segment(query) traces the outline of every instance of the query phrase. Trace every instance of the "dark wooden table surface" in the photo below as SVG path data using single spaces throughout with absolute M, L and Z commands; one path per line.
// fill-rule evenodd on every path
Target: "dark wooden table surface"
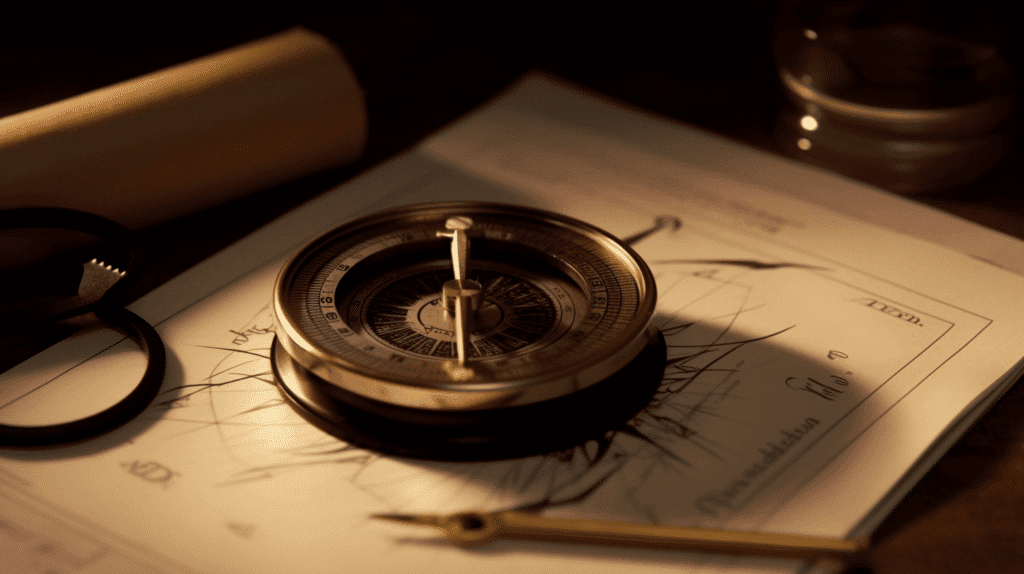
M 368 93 L 371 123 L 370 140 L 364 159 L 352 166 L 315 175 L 143 231 L 152 263 L 131 291 L 136 298 L 304 200 L 403 149 L 486 99 L 528 68 L 543 68 L 628 102 L 766 150 L 772 150 L 771 126 L 782 100 L 769 47 L 776 7 L 769 2 L 691 2 L 673 11 L 600 12 L 524 5 L 462 7 L 386 2 L 339 3 L 326 7 L 267 8 L 259 13 L 191 12 L 168 5 L 156 17 L 87 10 L 53 13 L 30 9 L 9 12 L 0 23 L 0 116 L 81 93 L 300 24 L 326 34 L 343 48 Z M 1017 385 L 971 428 L 886 519 L 874 535 L 873 573 L 1023 572 L 1024 563 L 1024 387 Z M 973 184 L 914 198 L 1024 240 L 1023 138 L 1017 138 L 1007 160 Z M 0 369 L 4 371 L 67 333 L 52 330 L 1 334 Z M 1012 122 L 1021 125 L 1019 108 Z

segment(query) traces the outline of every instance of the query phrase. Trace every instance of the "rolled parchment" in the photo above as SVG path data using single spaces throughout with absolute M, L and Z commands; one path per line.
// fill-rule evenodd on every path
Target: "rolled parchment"
M 0 119 L 0 207 L 67 207 L 98 214 L 138 229 L 225 202 L 250 192 L 352 161 L 362 153 L 367 139 L 367 115 L 363 91 L 340 50 L 325 38 L 304 28 L 294 29 L 114 85 Z

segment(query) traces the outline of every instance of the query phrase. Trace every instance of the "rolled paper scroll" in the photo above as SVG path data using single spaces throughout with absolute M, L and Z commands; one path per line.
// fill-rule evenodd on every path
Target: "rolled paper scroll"
M 127 81 L 0 119 L 0 207 L 66 207 L 103 215 L 136 230 L 234 199 L 247 193 L 350 162 L 360 156 L 367 140 L 367 114 L 363 92 L 340 50 L 322 36 L 300 27 Z

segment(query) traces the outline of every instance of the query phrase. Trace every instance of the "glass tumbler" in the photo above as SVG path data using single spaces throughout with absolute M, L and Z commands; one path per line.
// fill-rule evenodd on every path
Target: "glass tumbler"
M 773 47 L 779 78 L 790 105 L 779 113 L 775 129 L 776 142 L 788 155 L 898 193 L 913 194 L 945 189 L 972 181 L 1000 161 L 1010 147 L 1006 125 L 1014 106 L 1013 26 L 995 3 L 845 0 L 828 2 L 797 0 L 783 3 L 776 24 Z

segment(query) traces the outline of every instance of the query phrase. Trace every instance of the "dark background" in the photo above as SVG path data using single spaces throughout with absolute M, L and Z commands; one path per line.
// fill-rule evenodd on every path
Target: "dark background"
M 0 23 L 0 117 L 173 65 L 299 24 L 326 35 L 341 47 L 367 92 L 370 115 L 370 138 L 365 157 L 355 164 L 267 190 L 254 190 L 252 196 L 143 231 L 142 236 L 153 262 L 131 288 L 131 299 L 142 295 L 293 206 L 408 147 L 490 97 L 524 71 L 540 67 L 627 102 L 771 151 L 771 126 L 782 101 L 769 46 L 779 7 L 775 2 L 737 1 L 685 2 L 670 8 L 632 3 L 567 7 L 554 3 L 459 3 L 355 2 L 228 10 L 161 4 L 139 5 L 138 12 L 54 6 L 2 10 Z M 878 530 L 872 558 L 875 572 L 1017 572 L 1024 568 L 1024 436 L 1024 390 L 1015 387 L 934 468 Z M 975 183 L 916 199 L 1024 239 L 1024 200 L 1021 189 L 1021 144 L 1017 142 L 1005 162 Z M 69 328 L 6 333 L 0 339 L 0 370 L 5 370 L 68 333 Z M 1006 23 L 1018 37 L 1019 25 L 1007 16 Z M 1021 126 L 1019 109 L 1010 126 Z

